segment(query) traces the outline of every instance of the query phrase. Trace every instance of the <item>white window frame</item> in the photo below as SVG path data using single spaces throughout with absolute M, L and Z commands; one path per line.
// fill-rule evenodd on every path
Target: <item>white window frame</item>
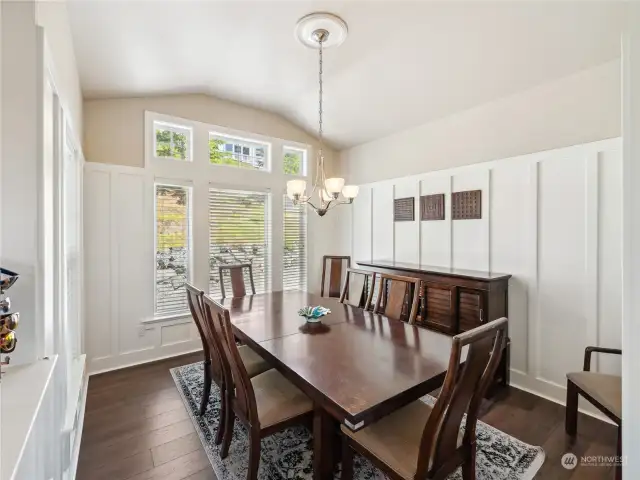
M 246 170 L 264 173 L 272 174 L 271 143 L 253 138 L 249 138 L 226 134 L 219 131 L 210 131 L 209 134 L 208 141 L 212 138 L 216 138 L 222 140 L 238 141 L 238 144 L 247 143 L 259 145 L 265 148 L 265 165 L 263 169 L 257 169 L 253 170 L 249 169 L 241 169 L 241 167 L 234 165 L 214 164 L 209 161 L 209 166 L 217 168 L 228 168 Z M 209 150 L 207 148 L 207 154 L 209 154 Z
M 190 322 L 190 312 L 181 315 L 161 316 L 155 313 L 155 296 L 156 240 L 155 183 L 191 187 L 190 262 L 189 274 L 191 283 L 197 287 L 207 291 L 209 283 L 209 255 L 208 190 L 212 188 L 270 193 L 269 208 L 271 234 L 270 239 L 270 289 L 275 292 L 283 289 L 282 259 L 284 246 L 283 205 L 282 194 L 286 193 L 286 182 L 295 176 L 284 174 L 283 159 L 285 147 L 305 151 L 307 159 L 311 158 L 312 146 L 289 139 L 267 136 L 145 110 L 145 176 L 149 179 L 148 194 L 154 196 L 153 201 L 149 201 L 150 214 L 153 218 L 154 243 L 148 247 L 152 259 L 149 276 L 153 279 L 153 292 L 148 294 L 153 296 L 142 324 L 160 323 L 166 325 Z M 269 145 L 269 170 L 256 170 L 211 164 L 209 158 L 209 133 L 250 142 Z M 169 158 L 157 158 L 154 154 L 154 121 L 191 127 L 193 132 L 191 161 L 176 161 Z M 294 177 L 312 181 L 309 163 L 304 175 Z M 311 249 L 307 245 L 307 266 Z
M 193 249 L 193 224 L 194 220 L 193 209 L 193 185 L 187 182 L 176 181 L 175 179 L 166 179 L 156 178 L 153 185 L 153 231 L 154 241 L 153 264 L 153 320 L 168 320 L 185 317 L 190 315 L 189 309 L 168 313 L 159 313 L 157 309 L 157 258 L 158 245 L 157 228 L 157 186 L 179 187 L 187 189 L 188 235 L 187 271 L 186 282 L 192 283 L 193 279 L 194 258 Z
M 291 177 L 299 177 L 303 178 L 308 176 L 308 154 L 309 150 L 306 148 L 301 148 L 296 146 L 292 146 L 288 144 L 283 146 L 283 153 L 282 157 L 283 167 L 283 172 L 286 176 Z M 295 174 L 290 174 L 284 173 L 284 157 L 288 151 L 286 150 L 298 152 L 302 154 L 302 158 L 301 173 Z

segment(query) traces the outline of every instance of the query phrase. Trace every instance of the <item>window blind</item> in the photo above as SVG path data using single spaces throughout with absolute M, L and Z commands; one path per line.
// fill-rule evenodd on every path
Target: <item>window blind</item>
M 306 207 L 303 205 L 294 205 L 292 201 L 285 194 L 284 199 L 284 218 L 283 222 L 284 236 L 283 269 L 283 290 L 306 290 L 307 286 L 307 224 Z
M 190 273 L 191 243 L 189 187 L 163 185 L 157 184 L 155 190 L 156 220 L 156 280 L 155 313 L 161 315 L 186 312 L 188 308 L 185 285 L 189 278 Z
M 214 298 L 220 298 L 219 266 L 246 263 L 252 265 L 255 288 L 257 293 L 270 291 L 270 262 L 271 223 L 269 216 L 269 194 L 264 192 L 210 189 L 209 194 L 209 225 L 210 239 L 209 243 L 210 293 Z M 247 293 L 251 291 L 248 272 L 244 271 L 244 276 Z M 225 278 L 225 291 L 230 292 L 229 278 Z

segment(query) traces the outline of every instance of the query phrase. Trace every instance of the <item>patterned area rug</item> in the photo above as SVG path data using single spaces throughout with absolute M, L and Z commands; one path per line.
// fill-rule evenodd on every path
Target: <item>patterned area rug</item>
M 170 370 L 172 375 L 202 442 L 218 480 L 244 480 L 247 474 L 248 452 L 247 432 L 243 425 L 236 421 L 229 456 L 224 460 L 220 458 L 219 448 L 214 441 L 220 414 L 219 389 L 212 385 L 209 407 L 203 418 L 197 414 L 203 388 L 203 363 L 195 363 Z M 482 422 L 477 423 L 477 480 L 531 480 L 544 462 L 545 454 L 542 448 L 526 444 Z M 262 440 L 259 478 L 267 480 L 309 480 L 313 479 L 311 432 L 304 427 L 294 427 L 275 434 Z M 385 475 L 364 458 L 356 455 L 354 466 L 354 478 L 358 480 L 385 479 Z M 460 469 L 449 476 L 449 480 L 460 480 L 462 476 Z M 421 400 L 430 405 L 434 403 L 434 397 L 426 396 Z

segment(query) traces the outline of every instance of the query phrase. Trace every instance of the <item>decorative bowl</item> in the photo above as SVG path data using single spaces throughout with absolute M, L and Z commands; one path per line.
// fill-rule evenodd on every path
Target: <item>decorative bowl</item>
M 325 316 L 326 314 L 331 313 L 330 309 L 320 306 L 310 307 L 312 306 L 308 306 L 300 309 L 298 312 L 299 315 L 305 318 L 308 323 L 316 323 L 321 322 L 321 317 Z

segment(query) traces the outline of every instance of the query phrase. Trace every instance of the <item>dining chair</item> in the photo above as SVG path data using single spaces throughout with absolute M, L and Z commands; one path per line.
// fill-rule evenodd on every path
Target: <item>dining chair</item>
M 231 284 L 232 297 L 242 297 L 246 295 L 246 290 L 244 274 L 244 270 L 248 270 L 249 274 L 250 286 L 252 294 L 256 293 L 255 288 L 252 265 L 248 263 L 242 263 L 244 264 L 223 265 L 219 267 L 219 277 L 221 293 L 222 298 L 226 298 L 225 285 L 225 272 L 228 272 Z
M 453 337 L 448 368 L 440 394 L 432 408 L 419 399 L 355 433 L 343 425 L 342 480 L 351 480 L 353 476 L 353 459 L 355 451 L 365 456 L 392 479 L 443 479 L 461 466 L 463 480 L 475 480 L 476 450 L 476 428 L 478 413 L 484 395 L 498 366 L 507 332 L 507 319 L 503 317 Z M 463 365 L 460 364 L 463 347 L 468 346 L 467 355 Z M 466 413 L 463 434 L 460 430 Z
M 236 388 L 225 388 L 226 397 L 225 402 L 224 435 L 221 451 L 221 457 L 226 458 L 228 454 L 236 417 L 247 427 L 249 439 L 249 466 L 247 476 L 247 480 L 256 480 L 259 468 L 261 439 L 295 424 L 304 424 L 310 427 L 313 416 L 313 405 L 310 399 L 276 370 L 270 370 L 253 377 L 249 375 L 235 341 L 228 310 L 206 295 L 204 299 L 205 308 L 210 316 L 217 336 L 221 341 L 223 355 L 227 361 L 223 362 L 225 383 Z
M 340 302 L 345 303 L 360 308 L 369 309 L 372 301 L 376 275 L 375 272 L 360 270 L 347 267 L 345 281 L 340 298 Z
M 591 371 L 591 357 L 593 352 L 600 353 L 622 355 L 622 350 L 592 346 L 588 346 L 585 350 L 583 366 L 583 371 L 567 373 L 567 386 L 565 430 L 569 436 L 575 437 L 577 432 L 578 408 L 578 397 L 582 396 L 612 420 L 618 426 L 617 455 L 620 459 L 622 455 L 621 433 L 622 429 L 622 381 L 621 376 L 601 373 Z M 621 466 L 617 464 L 615 474 L 617 479 L 622 478 Z
M 225 386 L 224 382 L 223 367 L 224 357 L 222 357 L 220 345 L 204 307 L 204 292 L 187 283 L 187 298 L 190 310 L 202 341 L 204 356 L 203 381 L 204 385 L 199 411 L 200 415 L 204 415 L 208 405 L 212 381 L 220 388 L 222 394 Z M 268 370 L 272 367 L 249 347 L 243 346 L 238 349 L 243 361 L 250 376 L 254 376 Z M 219 427 L 215 443 L 220 444 L 222 440 L 223 429 Z
M 325 255 L 323 258 L 321 288 L 321 296 L 325 297 L 325 290 L 328 290 L 328 297 L 340 298 L 341 294 L 341 288 L 343 276 L 343 272 L 351 266 L 351 256 L 345 256 Z
M 374 309 L 374 313 L 379 313 L 391 318 L 398 320 L 402 320 L 406 319 L 410 325 L 414 323 L 417 315 L 419 299 L 420 280 L 416 278 L 387 274 L 380 274 L 379 291 Z M 410 310 L 407 315 L 405 305 L 411 305 Z

